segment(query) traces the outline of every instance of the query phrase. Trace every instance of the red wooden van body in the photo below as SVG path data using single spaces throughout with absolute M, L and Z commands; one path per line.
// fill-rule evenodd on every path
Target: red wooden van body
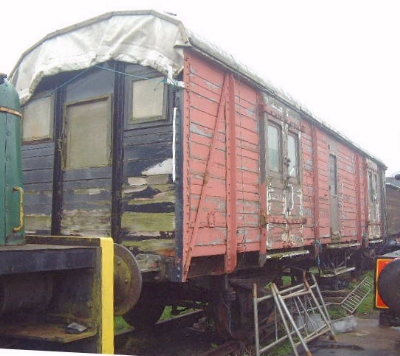
M 240 75 L 188 50 L 185 54 L 184 89 L 184 156 L 183 160 L 184 190 L 184 270 L 188 271 L 191 259 L 202 256 L 224 255 L 224 264 L 221 273 L 230 273 L 237 267 L 240 254 L 257 251 L 263 259 L 306 254 L 317 246 L 328 245 L 333 248 L 356 247 L 367 246 L 369 242 L 381 241 L 385 229 L 383 215 L 383 187 L 384 166 L 331 128 L 325 125 L 295 104 L 265 87 L 258 86 Z

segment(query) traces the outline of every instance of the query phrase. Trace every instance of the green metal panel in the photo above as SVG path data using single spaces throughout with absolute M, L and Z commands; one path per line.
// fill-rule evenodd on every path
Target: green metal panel
M 0 179 L 0 245 L 8 245 L 23 244 L 25 241 L 24 237 L 23 220 L 24 219 L 23 208 L 22 171 L 21 166 L 21 127 L 20 106 L 18 94 L 11 84 L 5 80 L 4 76 L 0 76 Z
M 5 216 L 5 146 L 4 141 L 5 143 L 6 114 L 1 112 L 0 113 L 0 245 L 5 245 L 5 235 L 6 237 L 5 224 L 6 221 Z M 2 94 L 2 87 L 0 84 L 0 89 Z

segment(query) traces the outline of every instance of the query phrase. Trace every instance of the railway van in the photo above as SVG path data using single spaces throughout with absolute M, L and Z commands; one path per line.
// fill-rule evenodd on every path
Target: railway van
M 290 96 L 216 45 L 193 32 L 176 17 L 150 10 L 108 13 L 51 33 L 23 53 L 9 77 L 22 102 L 22 162 L 25 193 L 25 227 L 27 235 L 45 237 L 50 241 L 58 236 L 82 237 L 99 236 L 112 238 L 115 244 L 124 247 L 132 257 L 124 270 L 133 302 L 121 312 L 129 323 L 137 328 L 146 327 L 156 322 L 167 304 L 178 312 L 187 308 L 206 308 L 221 331 L 233 336 L 252 322 L 251 299 L 252 285 L 277 281 L 288 273 L 295 281 L 302 269 L 314 269 L 319 276 L 335 276 L 356 270 L 362 256 L 366 256 L 385 240 L 385 164 L 319 118 Z M 115 288 L 124 290 L 124 280 Z

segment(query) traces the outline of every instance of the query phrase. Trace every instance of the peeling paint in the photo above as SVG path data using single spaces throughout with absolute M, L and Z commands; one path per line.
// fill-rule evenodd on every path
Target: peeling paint
M 173 162 L 172 158 L 169 158 L 160 163 L 157 164 L 142 172 L 143 175 L 155 175 L 168 174 L 172 174 L 173 168 Z
M 145 178 L 141 177 L 128 177 L 128 184 L 131 186 L 138 186 L 147 185 L 147 180 Z
M 51 229 L 51 217 L 50 215 L 40 214 L 29 214 L 25 215 L 25 229 L 26 233 L 37 233 L 35 232 L 40 231 L 42 232 L 46 230 L 50 233 Z
M 174 253 L 175 244 L 174 240 L 168 239 L 150 239 L 146 240 L 136 241 L 131 241 L 125 240 L 122 244 L 131 250 L 137 250 L 137 252 L 148 252 L 157 253 L 165 255 L 173 255 Z
M 147 189 L 148 186 L 146 185 L 142 185 L 144 186 L 138 186 L 130 188 L 125 188 L 123 191 L 123 195 L 128 195 L 134 193 L 141 192 Z
M 122 228 L 131 230 L 151 232 L 152 231 L 175 231 L 175 213 L 146 213 L 124 212 L 121 220 Z
M 202 126 L 191 123 L 190 127 L 190 131 L 193 133 L 199 134 L 200 136 L 209 137 L 207 138 L 212 138 L 213 136 L 213 132 L 210 130 L 203 127 Z
M 107 190 L 99 188 L 88 188 L 86 189 L 76 189 L 74 190 L 74 194 L 81 195 L 97 195 L 102 193 L 103 192 L 107 192 Z

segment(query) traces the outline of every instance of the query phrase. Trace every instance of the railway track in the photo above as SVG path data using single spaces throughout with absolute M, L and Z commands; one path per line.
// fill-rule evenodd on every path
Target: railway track
M 229 356 L 227 355 L 238 356 L 243 355 L 243 351 L 245 350 L 245 346 L 240 342 L 236 341 L 229 341 L 205 352 L 198 355 L 199 356 Z
M 245 349 L 245 345 L 237 341 L 232 340 L 226 341 L 217 336 L 213 330 L 204 323 L 204 311 L 198 311 L 157 323 L 152 330 L 142 331 L 137 331 L 133 330 L 120 333 L 116 335 L 115 344 L 115 353 L 122 355 L 153 356 L 225 356 L 231 355 L 236 356 L 242 355 Z

